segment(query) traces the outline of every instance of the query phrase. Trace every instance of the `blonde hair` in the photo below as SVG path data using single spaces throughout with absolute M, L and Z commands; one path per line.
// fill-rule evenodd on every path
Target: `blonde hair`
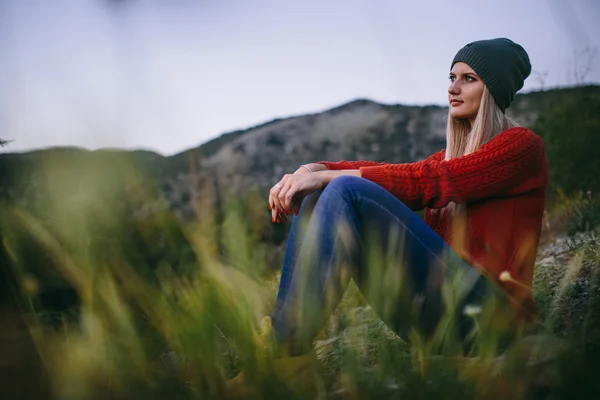
M 445 159 L 447 160 L 469 154 L 474 152 L 498 134 L 507 129 L 518 126 L 519 125 L 504 114 L 496 103 L 490 92 L 485 85 L 477 114 L 472 127 L 468 119 L 454 118 L 448 112 L 448 119 L 446 135 L 447 145 L 446 144 Z
M 484 86 L 482 97 L 477 115 L 472 126 L 468 119 L 456 118 L 452 117 L 449 111 L 446 135 L 447 141 L 445 155 L 445 160 L 470 154 L 476 151 L 482 146 L 504 130 L 518 126 L 519 125 L 504 114 L 496 103 L 490 91 Z M 461 211 L 465 206 L 462 204 L 457 204 L 452 202 L 445 208 L 455 214 Z

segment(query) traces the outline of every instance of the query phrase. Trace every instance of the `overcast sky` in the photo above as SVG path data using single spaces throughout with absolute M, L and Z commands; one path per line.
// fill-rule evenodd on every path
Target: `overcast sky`
M 545 76 L 545 87 L 575 84 L 574 63 L 586 64 L 587 56 L 574 57 L 588 46 L 599 51 L 585 80 L 600 83 L 600 0 L 407 1 L 399 0 L 119 0 L 0 0 L 0 138 L 15 140 L 5 151 L 17 151 L 66 145 L 90 148 L 109 147 L 150 149 L 168 155 L 198 145 L 225 132 L 250 127 L 275 118 L 322 111 L 360 97 L 385 103 L 422 104 L 445 104 L 450 62 L 457 51 L 469 41 L 505 36 L 523 45 L 530 55 L 534 71 Z M 535 73 L 526 82 L 523 91 L 537 90 L 542 84 Z

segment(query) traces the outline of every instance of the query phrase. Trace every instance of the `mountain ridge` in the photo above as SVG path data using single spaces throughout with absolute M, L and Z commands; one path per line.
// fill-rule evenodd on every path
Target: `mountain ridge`
M 387 103 L 376 101 L 367 97 L 358 97 L 339 105 L 326 108 L 320 111 L 309 112 L 278 117 L 266 120 L 255 125 L 251 125 L 247 127 L 226 131 L 196 146 L 169 154 L 164 154 L 158 151 L 141 147 L 130 148 L 106 147 L 91 149 L 79 146 L 60 145 L 28 150 L 16 151 L 10 151 L 10 143 L 0 154 L 27 154 L 53 150 L 81 150 L 90 152 L 107 151 L 114 151 L 152 153 L 165 158 L 176 157 L 193 150 L 208 146 L 217 141 L 235 136 L 285 120 L 304 117 L 309 117 L 326 113 L 330 113 L 357 104 L 363 104 L 370 103 L 385 107 L 416 108 L 442 108 L 447 110 L 448 106 L 430 103 L 421 104 L 399 103 Z M 539 89 L 523 92 L 519 92 L 516 96 L 515 101 L 518 102 L 519 98 L 524 96 L 529 98 L 555 92 L 561 92 L 565 93 L 569 92 L 585 90 L 595 90 L 600 88 L 600 85 L 590 84 L 589 85 L 556 87 L 543 90 Z M 515 106 L 514 103 L 506 113 L 512 112 Z

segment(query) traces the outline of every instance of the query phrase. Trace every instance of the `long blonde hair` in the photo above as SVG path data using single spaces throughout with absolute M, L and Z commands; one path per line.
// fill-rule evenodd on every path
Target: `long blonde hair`
M 445 155 L 445 160 L 470 154 L 476 151 L 482 146 L 504 130 L 517 126 L 519 125 L 504 114 L 496 103 L 490 91 L 484 86 L 482 97 L 477 115 L 472 126 L 468 119 L 454 118 L 448 112 L 448 118 L 446 136 L 447 141 Z M 455 214 L 461 211 L 465 208 L 464 204 L 450 203 L 445 209 L 451 211 Z
M 489 90 L 484 86 L 482 97 L 477 115 L 472 127 L 468 119 L 453 118 L 448 112 L 448 119 L 446 135 L 447 142 L 445 156 L 446 160 L 475 152 L 484 144 L 503 131 L 519 125 L 504 114 L 496 103 Z

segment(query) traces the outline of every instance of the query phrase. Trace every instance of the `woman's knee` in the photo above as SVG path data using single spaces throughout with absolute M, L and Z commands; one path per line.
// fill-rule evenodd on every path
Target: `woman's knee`
M 365 197 L 374 197 L 378 190 L 384 190 L 379 186 L 368 180 L 360 177 L 347 175 L 343 175 L 333 179 L 325 188 L 323 191 L 323 196 L 329 200 L 338 199 L 342 199 L 347 202 L 354 203 Z

